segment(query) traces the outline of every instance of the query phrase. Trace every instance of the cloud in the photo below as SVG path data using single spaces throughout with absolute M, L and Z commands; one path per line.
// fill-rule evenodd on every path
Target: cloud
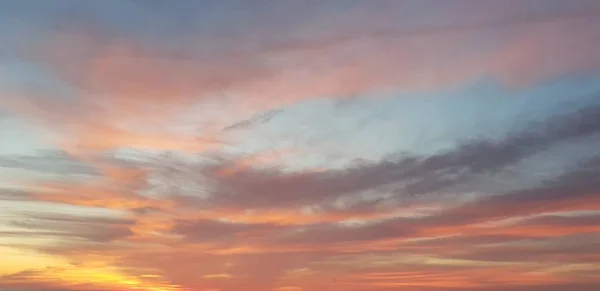
M 571 283 L 549 284 L 539 284 L 531 286 L 532 285 L 521 285 L 511 286 L 511 285 L 499 287 L 487 287 L 471 288 L 471 290 L 482 291 L 498 291 L 502 290 L 511 291 L 556 291 L 563 290 L 566 288 L 577 288 L 577 290 L 588 291 L 596 290 L 600 285 L 600 284 L 593 282 L 590 283 L 585 282 L 581 283 Z
M 549 226 L 561 226 L 565 227 L 574 226 L 594 226 L 599 224 L 600 215 L 580 215 L 568 216 L 548 215 L 529 219 L 519 225 L 538 227 Z
M 488 95 L 523 98 L 555 89 L 551 86 L 532 91 L 519 89 L 575 75 L 596 73 L 600 66 L 597 51 L 597 3 L 548 1 L 544 3 L 460 1 L 452 5 L 427 1 L 376 3 L 283 4 L 273 1 L 205 4 L 190 1 L 175 5 L 129 2 L 114 6 L 114 1 L 82 5 L 40 4 L 33 10 L 12 2 L 0 18 L 0 26 L 36 32 L 18 42 L 19 62 L 32 67 L 0 95 L 1 107 L 44 129 L 45 139 L 57 150 L 0 157 L 2 171 L 16 169 L 51 178 L 0 190 L 0 212 L 0 245 L 11 250 L 26 250 L 66 261 L 60 268 L 25 271 L 0 277 L 0 288 L 39 290 L 269 290 L 278 289 L 368 291 L 404 288 L 425 291 L 456 289 L 534 291 L 596 287 L 598 252 L 599 168 L 600 106 L 597 95 L 578 96 L 572 83 L 559 87 L 549 100 L 510 103 L 499 116 L 517 118 L 515 104 L 524 114 L 549 117 L 537 122 L 494 120 L 501 129 L 515 126 L 503 135 L 483 134 L 486 138 L 457 138 L 453 134 L 469 136 L 477 120 L 497 108 Z M 320 105 L 350 98 L 363 99 L 392 94 L 396 107 L 423 97 L 428 105 L 458 107 L 422 122 L 454 124 L 433 129 L 434 134 L 450 136 L 436 153 L 414 147 L 415 152 L 355 161 L 345 168 L 329 160 L 328 150 L 338 155 L 349 142 L 338 138 L 341 128 L 355 137 L 356 151 L 379 157 L 378 139 L 365 142 L 357 132 L 374 130 L 374 135 L 398 136 L 388 148 L 403 148 L 404 139 L 418 139 L 422 124 L 412 122 L 417 114 L 437 114 L 438 110 L 411 112 L 390 106 L 386 114 L 410 114 L 406 120 L 388 119 L 388 126 L 361 126 L 381 117 L 378 109 L 358 118 L 352 110 L 324 111 L 331 119 L 310 118 L 307 127 L 319 127 L 319 134 L 305 139 L 304 128 L 295 128 L 297 108 L 315 113 Z M 453 100 L 456 88 L 489 80 L 501 85 L 472 99 L 491 108 L 462 120 L 461 113 L 481 108 Z M 0 248 L 0 259 L 26 262 L 30 257 Z M 328 168 L 313 167 L 315 156 Z M 549 164 L 537 163 L 542 155 L 548 156 Z M 550 174 L 537 174 L 551 163 Z M 309 147 L 297 148 L 298 139 Z M 401 137 L 405 130 L 418 133 Z
M 464 221 L 473 222 L 483 220 L 502 219 L 517 216 L 524 216 L 538 213 L 547 212 L 586 210 L 598 210 L 598 199 L 596 194 L 600 189 L 600 185 L 594 177 L 598 175 L 600 159 L 596 158 L 582 163 L 573 169 L 568 170 L 562 175 L 545 183 L 538 187 L 517 191 L 503 195 L 493 196 L 449 210 L 439 216 L 442 220 L 459 222 Z
M 405 247 L 414 251 L 409 240 L 421 238 L 435 238 L 441 236 L 458 236 L 453 238 L 446 238 L 416 243 L 415 247 L 420 246 L 429 251 L 436 250 L 436 244 L 448 247 L 453 245 L 462 246 L 525 241 L 538 238 L 550 238 L 568 235 L 589 234 L 597 232 L 596 216 L 550 216 L 549 213 L 589 210 L 600 210 L 600 203 L 594 196 L 600 188 L 592 177 L 598 176 L 598 158 L 582 163 L 564 174 L 535 188 L 493 195 L 437 209 L 424 216 L 416 217 L 395 217 L 382 211 L 375 220 L 362 220 L 356 216 L 349 216 L 345 224 L 323 220 L 309 223 L 274 226 L 265 224 L 244 224 L 243 220 L 236 224 L 211 221 L 185 222 L 175 228 L 176 232 L 194 238 L 206 241 L 216 238 L 232 237 L 243 238 L 245 243 L 267 252 L 271 248 L 317 252 L 334 249 L 357 250 L 364 252 Z M 505 219 L 521 218 L 524 220 L 506 225 Z M 518 249 L 509 247 L 507 252 L 517 253 Z M 402 213 L 403 209 L 393 208 L 396 214 Z M 314 214 L 327 216 L 327 212 Z M 297 220 L 302 221 L 300 213 Z
M 380 223 L 376 223 L 371 226 L 360 226 L 324 225 L 309 226 L 304 228 L 300 227 L 290 233 L 284 233 L 277 241 L 292 245 L 298 244 L 303 245 L 335 245 L 340 243 L 345 244 L 349 244 L 362 241 L 372 241 L 393 238 L 397 238 L 408 237 L 415 234 L 413 229 L 392 220 Z
M 22 190 L 12 189 L 0 189 L 0 201 L 29 201 L 32 199 L 31 194 L 30 192 Z
M 163 209 L 168 209 L 173 204 L 170 202 L 147 197 L 134 193 L 133 190 L 118 184 L 110 184 L 114 187 L 99 186 L 96 184 L 87 185 L 87 184 L 58 183 L 46 185 L 41 190 L 34 192 L 33 196 L 39 201 L 53 202 L 66 204 L 93 207 L 101 207 L 111 209 L 134 210 L 142 208 Z M 126 182 L 124 186 L 129 186 Z
M 125 238 L 133 233 L 128 228 L 136 222 L 129 220 L 115 219 L 99 217 L 81 217 L 66 215 L 57 215 L 53 216 L 47 215 L 29 215 L 26 220 L 13 221 L 12 226 L 20 228 L 20 231 L 2 232 L 3 235 L 10 235 L 19 237 L 36 236 L 64 237 L 77 238 L 98 242 L 107 242 Z
M 319 223 L 289 227 L 269 236 L 262 236 L 266 243 L 282 246 L 291 245 L 311 246 L 318 250 L 321 245 L 334 245 L 338 242 L 348 244 L 364 241 L 383 241 L 387 239 L 392 243 L 399 240 L 450 235 L 474 234 L 483 235 L 490 234 L 497 235 L 498 242 L 532 238 L 539 237 L 551 237 L 582 233 L 595 233 L 598 229 L 594 226 L 595 218 L 590 216 L 572 217 L 537 217 L 510 226 L 482 225 L 486 223 L 497 222 L 507 219 L 567 211 L 600 210 L 600 202 L 595 196 L 600 189 L 600 184 L 593 178 L 599 174 L 598 158 L 581 163 L 564 174 L 537 187 L 489 196 L 453 206 L 449 205 L 445 208 L 421 217 L 386 217 L 382 214 L 378 220 L 351 226 L 332 223 Z M 366 245 L 358 244 L 357 249 L 367 249 Z
M 98 174 L 95 169 L 77 159 L 65 152 L 60 150 L 56 151 L 43 151 L 36 155 L 26 156 L 8 156 L 0 157 L 0 167 L 10 169 L 19 169 L 31 171 L 46 172 L 46 173 L 66 175 L 96 175 Z
M 561 241 L 555 238 L 551 239 L 543 239 L 537 242 L 529 243 L 525 240 L 520 244 L 503 246 L 499 246 L 491 248 L 482 248 L 465 251 L 457 251 L 451 256 L 458 259 L 475 260 L 489 262 L 544 262 L 547 264 L 563 264 L 594 263 L 598 258 L 598 252 L 600 251 L 596 245 L 599 239 L 592 233 L 562 237 L 564 241 Z M 577 241 L 582 239 L 587 242 Z M 499 244 L 508 242 L 496 242 Z
M 130 211 L 135 221 L 122 220 L 36 215 L 16 226 L 30 228 L 29 232 L 52 237 L 78 237 L 91 243 L 74 243 L 56 248 L 42 248 L 38 250 L 69 257 L 75 261 L 86 261 L 85 253 L 121 258 L 117 264 L 125 267 L 151 264 L 168 273 L 167 281 L 187 286 L 199 286 L 205 283 L 198 279 L 196 271 L 202 269 L 205 275 L 226 273 L 237 279 L 251 273 L 255 286 L 269 286 L 275 279 L 280 266 L 276 261 L 298 256 L 292 267 L 328 262 L 336 255 L 343 254 L 358 257 L 368 254 L 396 254 L 404 252 L 431 257 L 432 262 L 450 260 L 451 264 L 502 262 L 527 265 L 539 259 L 571 265 L 587 263 L 594 259 L 596 248 L 575 242 L 577 237 L 591 239 L 595 231 L 593 219 L 539 216 L 551 212 L 599 210 L 594 194 L 600 187 L 593 178 L 598 175 L 598 159 L 589 159 L 564 170 L 563 174 L 528 188 L 463 200 L 460 193 L 449 195 L 459 200 L 444 204 L 438 191 L 459 183 L 467 183 L 483 174 L 493 175 L 535 154 L 564 143 L 586 141 L 598 133 L 597 108 L 593 105 L 517 130 L 495 140 L 470 140 L 458 143 L 455 148 L 428 156 L 403 156 L 379 162 L 364 162 L 343 170 L 287 172 L 274 166 L 255 167 L 250 163 L 240 168 L 237 159 L 217 158 L 199 164 L 169 163 L 170 158 L 133 162 L 126 167 L 143 166 L 145 170 L 139 178 L 143 180 L 156 169 L 183 179 L 195 179 L 214 194 L 205 200 L 177 195 L 149 198 L 135 192 L 141 189 L 124 187 L 128 183 L 107 185 L 66 183 L 51 185 L 27 198 L 73 205 L 97 206 Z M 467 278 L 442 280 L 454 276 L 446 271 L 430 269 L 430 276 L 458 286 L 480 286 L 481 282 Z M 223 266 L 204 270 L 198 264 L 222 264 L 226 257 L 251 270 L 229 269 Z M 378 279 L 362 283 L 351 281 L 357 287 L 373 288 L 390 287 L 390 279 Z M 508 218 L 536 216 L 508 226 L 485 226 Z M 148 250 L 125 248 L 111 244 L 116 241 L 151 245 Z M 234 279 L 206 283 L 213 288 L 232 288 Z M 495 271 L 494 279 L 517 272 L 508 268 Z M 525 275 L 518 280 L 547 282 L 548 278 Z M 370 197 L 371 191 L 387 190 L 390 196 Z M 414 280 L 411 284 L 426 288 L 434 288 L 426 281 Z M 417 196 L 403 200 L 395 200 L 408 190 Z M 572 243 L 559 243 L 560 237 L 571 237 Z M 262 264 L 261 270 L 252 269 L 251 263 Z M 572 254 L 571 259 L 561 258 L 560 253 Z M 434 184 L 441 177 L 446 184 Z M 222 169 L 236 168 L 224 174 Z M 159 242 L 166 247 L 151 246 Z M 420 182 L 425 188 L 414 188 Z M 545 241 L 550 247 L 541 247 Z M 138 211 L 145 208 L 155 211 Z M 317 268 L 317 273 L 327 270 Z
M 377 8 L 378 13 L 349 7 L 351 12 L 337 14 L 332 18 L 321 16 L 319 7 L 305 10 L 323 26 L 319 29 L 331 32 L 319 37 L 305 37 L 304 26 L 300 25 L 265 31 L 266 38 L 259 38 L 256 45 L 247 45 L 247 35 L 240 33 L 236 37 L 192 40 L 190 44 L 173 47 L 133 38 L 121 38 L 99 28 L 91 29 L 52 31 L 44 38 L 30 45 L 34 53 L 22 57 L 47 69 L 58 83 L 70 88 L 68 96 L 75 95 L 81 98 L 61 97 L 70 104 L 65 106 L 53 98 L 60 112 L 67 113 L 60 119 L 87 119 L 90 115 L 102 120 L 123 120 L 134 123 L 160 125 L 177 117 L 185 108 L 198 103 L 214 105 L 231 112 L 227 117 L 213 113 L 211 120 L 221 128 L 237 124 L 258 114 L 307 99 L 322 98 L 341 98 L 385 91 L 437 90 L 462 86 L 488 77 L 496 79 L 509 86 L 520 86 L 598 69 L 600 62 L 595 50 L 596 5 L 565 7 L 565 13 L 535 11 L 524 16 L 514 10 L 521 4 L 489 10 L 487 5 L 480 5 L 494 21 L 466 18 L 460 13 L 452 14 L 451 24 L 434 27 L 430 25 L 388 22 L 351 29 L 355 25 L 347 17 L 363 16 L 376 22 L 387 9 Z M 151 135 L 137 136 L 149 142 L 136 142 L 136 138 L 117 137 L 112 135 L 128 133 L 112 127 L 109 138 L 95 138 L 87 141 L 93 146 L 117 146 L 121 143 L 158 144 L 167 142 Z M 490 34 L 499 36 L 493 47 L 474 45 L 484 42 Z M 98 135 L 82 128 L 77 134 Z M 271 39 L 270 34 L 283 37 L 279 41 Z M 64 110 L 75 105 L 82 111 Z M 53 94 L 43 92 L 41 100 Z M 108 131 L 107 125 L 95 124 Z M 348 25 L 340 25 L 335 21 L 342 21 Z M 174 136 L 169 141 L 181 139 Z
M 172 231 L 177 234 L 181 234 L 193 240 L 212 241 L 212 240 L 223 241 L 230 239 L 243 238 L 244 234 L 276 229 L 276 226 L 267 224 L 254 224 L 234 223 L 209 220 L 198 220 L 194 221 L 177 221 Z
M 455 148 L 428 156 L 409 155 L 386 159 L 379 162 L 364 162 L 344 169 L 309 172 L 285 172 L 273 167 L 267 169 L 248 167 L 232 172 L 227 175 L 217 175 L 222 168 L 230 168 L 229 163 L 236 163 L 225 160 L 219 165 L 204 165 L 197 173 L 209 178 L 209 185 L 215 192 L 207 199 L 201 202 L 205 205 L 215 205 L 252 208 L 277 207 L 291 208 L 316 203 L 332 203 L 335 199 L 360 192 L 391 187 L 400 196 L 428 194 L 463 183 L 484 174 L 493 175 L 534 155 L 562 144 L 596 136 L 600 131 L 600 106 L 595 103 L 584 107 L 514 131 L 496 139 L 476 139 L 459 142 Z M 525 197 L 528 195 L 524 194 L 514 196 Z
M 92 291 L 115 290 L 128 290 L 132 285 L 139 286 L 139 288 L 163 288 L 163 290 L 172 290 L 178 286 L 163 284 L 159 281 L 151 282 L 145 282 L 132 277 L 119 274 L 100 268 L 89 270 L 84 270 L 74 271 L 71 269 L 63 267 L 49 267 L 44 269 L 23 271 L 7 275 L 0 276 L 1 285 L 0 290 L 11 290 L 35 291 L 39 290 L 56 291 L 62 290 L 71 291 Z M 81 276 L 87 276 L 87 278 Z
M 274 110 L 271 110 L 251 117 L 251 118 L 237 122 L 233 124 L 226 126 L 223 130 L 227 131 L 230 130 L 237 130 L 252 126 L 259 124 L 263 124 L 268 122 L 275 117 L 283 112 L 283 109 L 278 109 Z

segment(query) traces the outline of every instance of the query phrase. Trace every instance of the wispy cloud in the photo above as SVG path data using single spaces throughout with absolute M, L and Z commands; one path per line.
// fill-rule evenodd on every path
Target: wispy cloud
M 593 1 L 431 1 L 305 2 L 299 3 L 227 1 L 213 3 L 183 0 L 179 3 L 98 1 L 84 4 L 59 0 L 30 7 L 13 0 L 0 5 L 0 27 L 9 27 L 0 56 L 0 100 L 0 290 L 115 290 L 174 291 L 197 290 L 332 290 L 375 291 L 392 289 L 489 291 L 598 290 L 600 192 L 600 102 L 598 39 L 600 7 Z

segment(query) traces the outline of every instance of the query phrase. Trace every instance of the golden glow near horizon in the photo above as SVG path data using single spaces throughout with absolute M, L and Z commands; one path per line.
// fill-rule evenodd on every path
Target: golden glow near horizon
M 7 275 L 31 269 L 44 269 L 50 267 L 57 267 L 66 265 L 64 258 L 46 255 L 17 248 L 0 246 L 0 258 L 2 258 L 0 265 L 0 276 Z

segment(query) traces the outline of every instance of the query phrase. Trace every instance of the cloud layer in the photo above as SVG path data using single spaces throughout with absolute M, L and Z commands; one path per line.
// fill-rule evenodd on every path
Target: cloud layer
M 0 4 L 0 32 L 5 32 L 0 57 L 0 254 L 0 290 L 139 291 L 333 290 L 372 291 L 407 289 L 421 291 L 488 291 L 597 290 L 600 286 L 600 97 L 598 40 L 600 7 L 593 1 L 454 1 L 398 1 L 281 3 L 277 1 L 181 1 L 176 7 L 159 2 L 95 1 L 83 4 L 60 0 L 29 7 L 15 0 Z

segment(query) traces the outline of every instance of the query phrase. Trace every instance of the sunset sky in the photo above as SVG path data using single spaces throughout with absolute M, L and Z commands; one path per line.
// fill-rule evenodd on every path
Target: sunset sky
M 9 291 L 594 291 L 600 290 L 600 1 L 558 0 L 293 0 L 172 0 L 0 0 L 0 291 Z

